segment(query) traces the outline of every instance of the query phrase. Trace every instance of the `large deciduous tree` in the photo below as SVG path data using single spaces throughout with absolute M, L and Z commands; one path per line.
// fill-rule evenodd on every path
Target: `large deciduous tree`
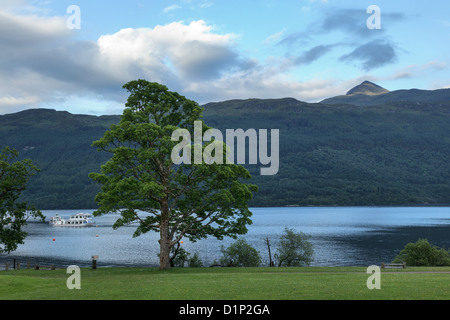
M 257 190 L 256 186 L 244 182 L 252 177 L 244 167 L 235 164 L 201 163 L 185 163 L 175 164 L 171 156 L 179 141 L 173 141 L 172 134 L 176 129 L 186 129 L 190 134 L 190 140 L 194 135 L 194 122 L 198 123 L 201 118 L 203 109 L 195 102 L 169 90 L 163 85 L 142 80 L 135 80 L 124 85 L 129 95 L 120 123 L 111 126 L 101 139 L 93 143 L 98 149 L 111 153 L 112 157 L 106 164 L 102 165 L 100 173 L 91 173 L 90 177 L 101 184 L 101 191 L 95 196 L 100 208 L 94 212 L 95 216 L 111 213 L 121 214 L 112 227 L 116 228 L 133 223 L 137 223 L 134 237 L 150 231 L 159 232 L 160 260 L 160 269 L 168 269 L 174 256 L 170 256 L 171 248 L 178 244 L 184 236 L 193 241 L 212 236 L 221 239 L 225 236 L 236 237 L 247 232 L 247 225 L 251 223 L 251 213 L 248 207 L 248 201 L 253 197 L 252 192 Z M 202 131 L 210 129 L 201 121 Z M 194 148 L 183 148 L 193 152 L 189 155 L 194 158 Z M 213 141 L 201 146 L 204 151 Z
M 5 252 L 8 253 L 17 249 L 17 246 L 24 243 L 27 233 L 24 228 L 29 218 L 34 217 L 34 218 L 45 219 L 40 211 L 24 202 L 19 202 L 18 200 L 21 194 L 26 188 L 26 186 L 31 176 L 35 175 L 38 169 L 33 164 L 31 160 L 27 159 L 20 161 L 15 160 L 18 156 L 18 151 L 6 147 L 0 153 L 0 254 Z

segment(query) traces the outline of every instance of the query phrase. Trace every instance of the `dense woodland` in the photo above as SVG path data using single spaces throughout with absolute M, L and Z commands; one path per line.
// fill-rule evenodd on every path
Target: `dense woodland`
M 389 102 L 377 105 L 361 106 L 350 104 L 322 103 L 310 104 L 287 98 L 283 99 L 262 100 L 256 99 L 227 101 L 205 105 L 204 119 L 207 124 L 225 133 L 225 129 L 280 129 L 280 168 L 278 174 L 273 176 L 260 176 L 259 165 L 247 165 L 259 190 L 254 196 L 250 206 L 385 205 L 429 205 L 450 203 L 450 100 L 426 102 L 418 101 Z M 101 165 L 108 160 L 109 155 L 91 146 L 93 141 L 99 139 L 112 123 L 119 123 L 120 116 L 97 116 L 77 115 L 45 109 L 32 109 L 12 114 L 0 116 L 0 147 L 9 146 L 19 151 L 21 159 L 30 157 L 40 171 L 30 182 L 22 197 L 40 209 L 82 209 L 97 208 L 94 198 L 100 187 L 88 178 L 89 172 L 98 172 Z
M 217 111 L 205 112 L 213 127 L 224 128 L 232 124 L 236 127 L 249 128 L 280 128 L 280 170 L 276 176 L 260 176 L 258 171 L 250 166 L 254 182 L 261 188 L 254 200 L 254 205 L 266 206 L 285 205 L 397 205 L 438 204 L 450 203 L 450 168 L 448 161 L 450 154 L 450 103 L 396 103 L 367 107 L 339 105 L 307 104 L 288 99 L 270 101 L 254 100 L 228 102 L 206 106 Z

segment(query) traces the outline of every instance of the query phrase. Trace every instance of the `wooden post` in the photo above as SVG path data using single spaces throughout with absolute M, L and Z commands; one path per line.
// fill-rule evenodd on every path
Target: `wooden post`
M 21 262 L 17 261 L 17 270 L 20 270 L 20 263 Z
M 9 270 L 9 266 L 7 262 L 5 264 L 5 271 L 8 271 Z
M 93 256 L 92 257 L 92 269 L 95 270 L 96 268 L 96 262 L 98 258 L 98 257 L 99 256 L 95 255 Z
M 30 269 L 30 263 L 31 262 L 27 261 L 27 269 Z

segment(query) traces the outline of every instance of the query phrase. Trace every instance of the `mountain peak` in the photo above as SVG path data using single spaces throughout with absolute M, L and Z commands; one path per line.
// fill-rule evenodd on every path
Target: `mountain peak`
M 390 91 L 376 84 L 369 81 L 365 81 L 360 84 L 360 85 L 356 86 L 346 93 L 347 96 L 352 95 L 360 94 L 367 95 L 377 95 L 387 93 Z

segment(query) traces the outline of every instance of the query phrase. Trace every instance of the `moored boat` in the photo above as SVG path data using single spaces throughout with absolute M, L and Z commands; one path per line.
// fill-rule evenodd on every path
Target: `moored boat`
M 57 214 L 53 217 L 50 218 L 49 224 L 55 227 L 87 227 L 92 226 L 95 224 L 92 220 L 92 215 L 88 213 L 76 213 L 78 214 L 71 215 L 69 219 L 64 218 L 60 216 Z

